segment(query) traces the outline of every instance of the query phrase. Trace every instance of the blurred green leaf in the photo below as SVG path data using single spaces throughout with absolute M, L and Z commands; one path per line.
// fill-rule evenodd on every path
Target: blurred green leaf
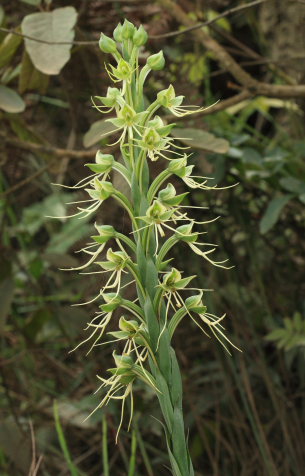
M 281 212 L 285 206 L 291 199 L 293 195 L 284 195 L 280 197 L 275 198 L 270 201 L 266 210 L 260 222 L 260 233 L 263 234 L 267 233 L 277 222 Z
M 280 183 L 283 188 L 288 191 L 297 194 L 301 194 L 299 195 L 305 194 L 305 182 L 297 179 L 293 177 L 285 177 L 281 179 L 280 178 Z
M 23 330 L 24 335 L 26 335 L 30 340 L 35 341 L 35 339 L 37 335 L 46 323 L 50 321 L 53 317 L 52 313 L 49 308 L 45 307 L 34 312 L 24 327 Z
M 284 327 L 279 328 L 275 329 L 268 334 L 265 338 L 267 340 L 275 342 L 277 347 L 286 351 L 288 351 L 294 348 L 299 347 L 305 346 L 305 320 L 299 312 L 295 312 L 292 318 L 285 318 L 283 321 Z
M 256 149 L 248 147 L 243 148 L 242 159 L 244 163 L 253 164 L 260 166 L 262 165 L 262 158 L 258 151 Z
M 18 113 L 24 111 L 25 107 L 25 104 L 22 98 L 14 90 L 3 85 L 0 85 L 0 109 L 4 110 L 5 112 L 14 113 Z
M 76 217 L 74 218 L 70 218 L 69 221 L 62 226 L 62 229 L 52 236 L 46 249 L 46 253 L 53 254 L 53 253 L 57 254 L 61 253 L 63 254 L 74 244 L 79 240 L 84 237 L 88 236 L 94 231 L 93 226 L 85 223 L 90 217 L 83 218 L 80 223 L 80 219 Z
M 2 25 L 5 17 L 5 13 L 3 8 L 0 4 L 0 26 Z
M 74 28 L 77 18 L 77 13 L 74 7 L 70 6 L 56 9 L 50 12 L 41 12 L 28 15 L 22 20 L 22 34 L 48 42 L 72 42 L 74 38 Z M 26 49 L 35 67 L 43 73 L 50 75 L 58 75 L 63 66 L 69 61 L 72 44 L 47 44 L 36 41 L 25 39 Z
M 0 309 L 0 336 L 3 331 L 6 321 L 12 302 L 14 294 L 14 288 L 15 288 L 13 279 L 9 277 L 0 282 L 0 304 L 1 302 Z
M 106 119 L 102 119 L 91 124 L 90 128 L 84 135 L 83 139 L 83 143 L 84 147 L 88 148 L 95 144 L 99 142 L 102 138 L 107 137 L 114 133 L 118 129 L 114 125 L 106 121 Z
M 18 227 L 19 230 L 28 232 L 30 235 L 34 235 L 43 225 L 47 221 L 53 216 L 65 216 L 67 207 L 65 201 L 71 199 L 71 194 L 65 193 L 55 193 L 48 196 L 41 202 L 36 203 L 26 208 L 24 208 L 21 222 Z
M 0 423 L 0 446 L 6 455 L 12 462 L 14 465 L 16 472 L 9 474 L 28 474 L 28 470 L 31 462 L 31 444 L 30 439 L 26 438 L 23 432 L 12 416 L 3 419 Z
M 171 135 L 180 140 L 187 145 L 193 148 L 197 148 L 205 150 L 210 152 L 221 153 L 227 153 L 229 149 L 229 143 L 226 139 L 218 138 L 214 135 L 210 133 L 200 129 L 190 128 L 176 128 L 171 131 Z
M 27 90 L 36 89 L 42 94 L 46 91 L 48 84 L 49 80 L 49 76 L 36 69 L 33 64 L 28 54 L 25 49 L 22 57 L 21 68 L 19 79 L 18 89 L 21 94 Z
M 22 37 L 11 33 L 7 35 L 6 36 L 0 46 L 0 69 L 8 64 L 9 64 L 12 58 L 16 52 L 18 48 L 18 47 L 22 41 Z M 1 25 L 1 20 L 0 23 Z

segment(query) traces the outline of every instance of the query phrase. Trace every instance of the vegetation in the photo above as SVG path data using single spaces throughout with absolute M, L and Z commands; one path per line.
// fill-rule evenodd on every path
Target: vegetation
M 171 461 L 173 474 L 193 474 L 184 438 L 181 413 L 173 429 L 170 413 L 175 411 L 173 392 L 177 392 L 181 409 L 181 389 L 170 386 L 170 359 L 177 383 L 180 378 L 174 353 L 166 353 L 171 335 L 182 375 L 184 422 L 191 459 L 197 475 L 300 475 L 304 466 L 304 352 L 305 332 L 303 235 L 305 195 L 303 109 L 304 90 L 297 23 L 305 15 L 303 6 L 295 0 L 285 6 L 285 16 L 272 1 L 234 2 L 196 2 L 161 0 L 154 2 L 76 2 L 15 0 L 0 10 L 1 208 L 0 316 L 2 353 L 1 377 L 0 474 L 153 475 L 171 474 L 163 428 L 173 455 Z M 120 373 L 134 398 L 133 416 L 128 433 L 129 401 L 125 402 L 125 418 L 121 421 L 121 402 L 107 397 L 103 409 L 99 409 L 104 394 L 96 393 L 96 374 L 103 378 L 113 366 L 113 344 L 96 346 L 108 339 L 118 340 L 111 386 Z M 203 293 L 200 314 L 212 337 L 214 315 L 229 316 L 217 324 L 227 327 L 219 342 L 202 334 L 191 319 L 181 316 L 198 291 L 186 291 L 179 306 L 171 295 L 172 283 L 216 290 Z M 207 243 L 217 243 L 216 258 L 234 268 L 223 270 L 200 258 L 212 257 L 190 240 L 173 246 L 174 242 L 201 232 L 200 225 L 174 232 L 166 228 L 187 214 L 193 222 L 209 221 Z M 160 297 L 161 323 L 150 329 L 143 310 L 143 277 L 148 258 L 154 263 L 148 277 L 164 272 L 158 286 L 149 288 L 156 305 Z M 137 45 L 139 68 L 126 50 L 123 63 L 111 35 L 118 22 L 128 18 L 138 29 L 125 22 Z M 207 182 L 176 172 L 162 185 L 159 178 L 191 152 L 188 162 Z M 73 254 L 81 248 L 98 267 L 87 270 L 114 269 L 102 284 L 106 287 L 100 297 L 101 275 L 87 274 L 83 254 Z M 147 192 L 146 168 L 133 167 L 132 154 L 146 154 L 154 188 Z M 176 94 L 197 105 L 197 114 L 183 115 L 179 104 L 165 103 L 177 99 Z M 87 325 L 98 335 L 108 324 L 102 340 L 80 345 Z M 115 55 L 107 67 L 113 79 L 127 81 L 121 96 L 121 82 L 108 89 L 109 78 L 104 65 L 110 58 L 99 50 Z M 89 200 L 84 184 L 93 200 L 92 214 L 78 209 L 70 203 Z M 134 285 L 126 286 L 126 269 L 135 275 L 140 301 L 135 303 Z M 146 112 L 159 97 L 162 119 L 149 117 Z M 149 68 L 156 71 L 147 77 L 142 104 L 140 76 Z M 102 321 L 96 329 L 89 322 L 100 304 Z M 225 352 L 226 337 L 243 351 Z M 137 78 L 139 95 L 133 92 L 127 77 Z M 112 108 L 109 121 L 97 113 Z M 138 130 L 145 124 L 150 127 L 149 137 Z M 79 268 L 80 273 L 61 271 L 57 268 Z M 124 317 L 116 308 L 123 303 L 127 308 Z M 91 300 L 98 295 L 99 299 L 85 306 L 73 306 Z M 150 34 L 144 50 L 145 36 L 141 23 Z M 277 32 L 283 28 L 290 32 L 285 38 Z M 183 156 L 168 162 L 174 151 Z M 87 168 L 97 177 L 92 185 Z M 176 309 L 165 314 L 171 300 Z M 190 285 L 183 278 L 197 275 Z M 137 177 L 130 192 L 131 175 Z M 147 253 L 139 253 L 139 242 Z M 99 208 L 101 197 L 108 200 Z M 65 184 L 68 189 L 52 185 Z

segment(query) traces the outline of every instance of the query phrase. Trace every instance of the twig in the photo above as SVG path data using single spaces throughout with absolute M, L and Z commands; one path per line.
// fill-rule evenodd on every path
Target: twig
M 17 183 L 4 192 L 0 194 L 0 199 L 1 199 L 7 196 L 26 185 L 41 175 L 50 168 L 54 161 L 53 161 L 41 168 L 33 174 Z
M 264 95 L 269 97 L 284 98 L 294 98 L 305 97 L 305 84 L 297 85 L 279 85 L 271 84 L 259 81 L 254 78 L 238 64 L 232 56 L 228 53 L 224 47 L 213 38 L 205 31 L 196 29 L 193 33 L 199 42 L 209 51 L 214 54 L 216 59 L 225 70 L 231 73 L 235 80 L 254 95 Z M 157 0 L 157 2 L 171 14 L 182 24 L 188 27 L 195 26 L 193 21 L 184 11 L 181 7 L 172 0 Z
M 200 28 L 206 27 L 229 15 L 233 14 L 266 2 L 271 0 L 255 0 L 247 4 L 231 8 L 223 12 L 216 17 L 210 20 L 206 21 L 185 29 L 173 32 L 157 35 L 150 35 L 150 39 L 158 39 L 172 37 L 190 32 Z M 29 36 L 14 30 L 8 29 L 1 27 L 0 30 L 1 32 L 14 34 L 23 38 L 45 44 L 52 45 L 93 45 L 98 46 L 98 40 L 79 41 L 65 42 L 55 42 L 44 40 L 39 39 L 35 37 Z
M 159 35 L 150 35 L 151 40 L 152 39 L 167 38 L 183 34 L 205 27 L 209 26 L 221 19 L 232 14 L 236 13 L 255 6 L 266 2 L 271 0 L 255 0 L 255 1 L 226 10 L 214 18 L 210 20 L 194 25 L 183 30 L 176 31 L 163 34 Z M 162 1 L 161 4 L 162 6 Z
M 30 142 L 27 142 L 16 139 L 5 137 L 4 133 L 0 132 L 0 137 L 7 143 L 13 146 L 26 150 L 50 154 L 57 158 L 63 158 L 68 156 L 74 159 L 80 159 L 84 158 L 89 159 L 94 157 L 96 153 L 96 150 L 82 151 L 84 150 L 75 150 L 65 149 L 53 147 L 49 145 L 43 145 Z M 110 150 L 110 147 L 105 149 Z
M 98 46 L 98 40 L 80 41 L 69 41 L 55 42 L 44 40 L 24 34 L 12 29 L 8 29 L 6 28 L 0 27 L 0 32 L 2 32 L 16 35 L 17 36 L 33 41 L 49 45 L 93 45 Z

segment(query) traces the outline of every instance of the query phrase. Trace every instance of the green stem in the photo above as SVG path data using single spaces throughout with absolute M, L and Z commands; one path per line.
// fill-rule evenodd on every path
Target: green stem
M 120 173 L 120 174 L 127 182 L 130 187 L 131 185 L 131 177 L 130 173 L 124 165 L 116 161 L 115 161 L 113 165 L 113 170 L 115 170 Z
M 103 465 L 103 476 L 110 476 L 109 470 L 108 453 L 108 446 L 107 427 L 107 423 L 106 416 L 107 415 L 103 414 L 102 421 L 102 445 Z
M 158 269 L 160 268 L 164 258 L 170 250 L 178 241 L 177 237 L 174 235 L 165 241 L 165 242 L 162 246 L 158 254 L 157 260 L 156 261 L 156 265 Z
M 137 441 L 136 432 L 134 429 L 132 432 L 131 452 L 131 453 L 128 476 L 135 476 L 136 460 L 136 455 Z
M 115 238 L 122 241 L 129 246 L 129 247 L 136 255 L 136 246 L 134 242 L 129 238 L 123 234 L 116 232 L 115 234 Z
M 147 199 L 149 204 L 151 203 L 156 194 L 156 193 L 161 186 L 172 174 L 171 172 L 166 169 L 160 173 L 155 179 L 152 183 L 148 191 L 147 195 Z

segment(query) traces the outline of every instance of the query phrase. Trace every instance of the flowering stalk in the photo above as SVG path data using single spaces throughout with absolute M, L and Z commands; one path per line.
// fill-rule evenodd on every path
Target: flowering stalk
M 172 471 L 175 476 L 193 476 L 194 472 L 186 442 L 182 406 L 182 389 L 181 376 L 174 349 L 171 345 L 172 336 L 183 318 L 191 319 L 207 336 L 214 335 L 228 351 L 227 344 L 231 344 L 224 332 L 223 321 L 225 316 L 217 317 L 209 313 L 203 302 L 203 289 L 189 286 L 196 276 L 183 277 L 181 271 L 169 266 L 169 251 L 177 244 L 189 246 L 195 253 L 213 265 L 225 267 L 224 262 L 212 260 L 211 255 L 216 245 L 199 241 L 203 232 L 197 231 L 197 226 L 208 222 L 197 222 L 188 215 L 188 207 L 181 205 L 187 193 L 177 195 L 174 185 L 169 181 L 171 177 L 179 178 L 192 189 L 209 189 L 208 178 L 202 178 L 192 175 L 193 165 L 188 165 L 189 156 L 183 147 L 177 145 L 170 133 L 175 124 L 166 124 L 157 113 L 163 108 L 179 117 L 201 111 L 202 107 L 182 106 L 183 96 L 177 96 L 172 85 L 160 92 L 150 105 L 144 107 L 143 87 L 148 74 L 164 67 L 163 51 L 148 57 L 145 65 L 140 69 L 138 61 L 139 49 L 147 42 L 147 34 L 141 25 L 138 29 L 126 19 L 123 25 L 119 24 L 113 32 L 113 39 L 102 34 L 99 45 L 102 51 L 112 55 L 117 65 L 107 65 L 108 76 L 118 87 L 108 87 L 107 95 L 95 97 L 93 101 L 94 107 L 102 113 L 113 112 L 116 116 L 109 119 L 119 133 L 120 158 L 98 151 L 94 164 L 87 164 L 92 173 L 72 188 L 79 189 L 84 188 L 90 197 L 87 201 L 81 203 L 75 215 L 81 218 L 95 213 L 107 198 L 112 197 L 128 212 L 133 230 L 128 236 L 118 232 L 111 225 L 96 225 L 97 234 L 92 237 L 93 241 L 82 250 L 90 257 L 79 270 L 95 265 L 97 269 L 87 274 L 102 274 L 107 276 L 106 282 L 96 297 L 90 301 L 101 300 L 100 309 L 88 324 L 89 335 L 80 345 L 91 340 L 90 349 L 110 342 L 102 342 L 108 324 L 117 310 L 121 313 L 117 331 L 108 332 L 112 343 L 118 343 L 121 349 L 119 354 L 114 351 L 114 367 L 109 370 L 110 378 L 98 377 L 105 392 L 98 408 L 113 400 L 121 400 L 121 418 L 117 435 L 123 422 L 126 398 L 130 398 L 130 427 L 133 411 L 133 385 L 136 380 L 140 380 L 154 391 L 159 401 L 164 420 L 164 428 Z M 114 187 L 111 181 L 111 174 L 113 170 L 122 175 L 131 190 L 131 201 Z M 149 171 L 149 161 L 154 161 L 164 159 L 164 170 L 151 182 Z M 135 286 L 137 297 L 134 302 L 124 298 L 124 288 L 131 285 Z M 193 295 L 187 298 L 183 297 L 185 291 L 191 291 Z M 106 257 L 102 257 L 105 249 Z

